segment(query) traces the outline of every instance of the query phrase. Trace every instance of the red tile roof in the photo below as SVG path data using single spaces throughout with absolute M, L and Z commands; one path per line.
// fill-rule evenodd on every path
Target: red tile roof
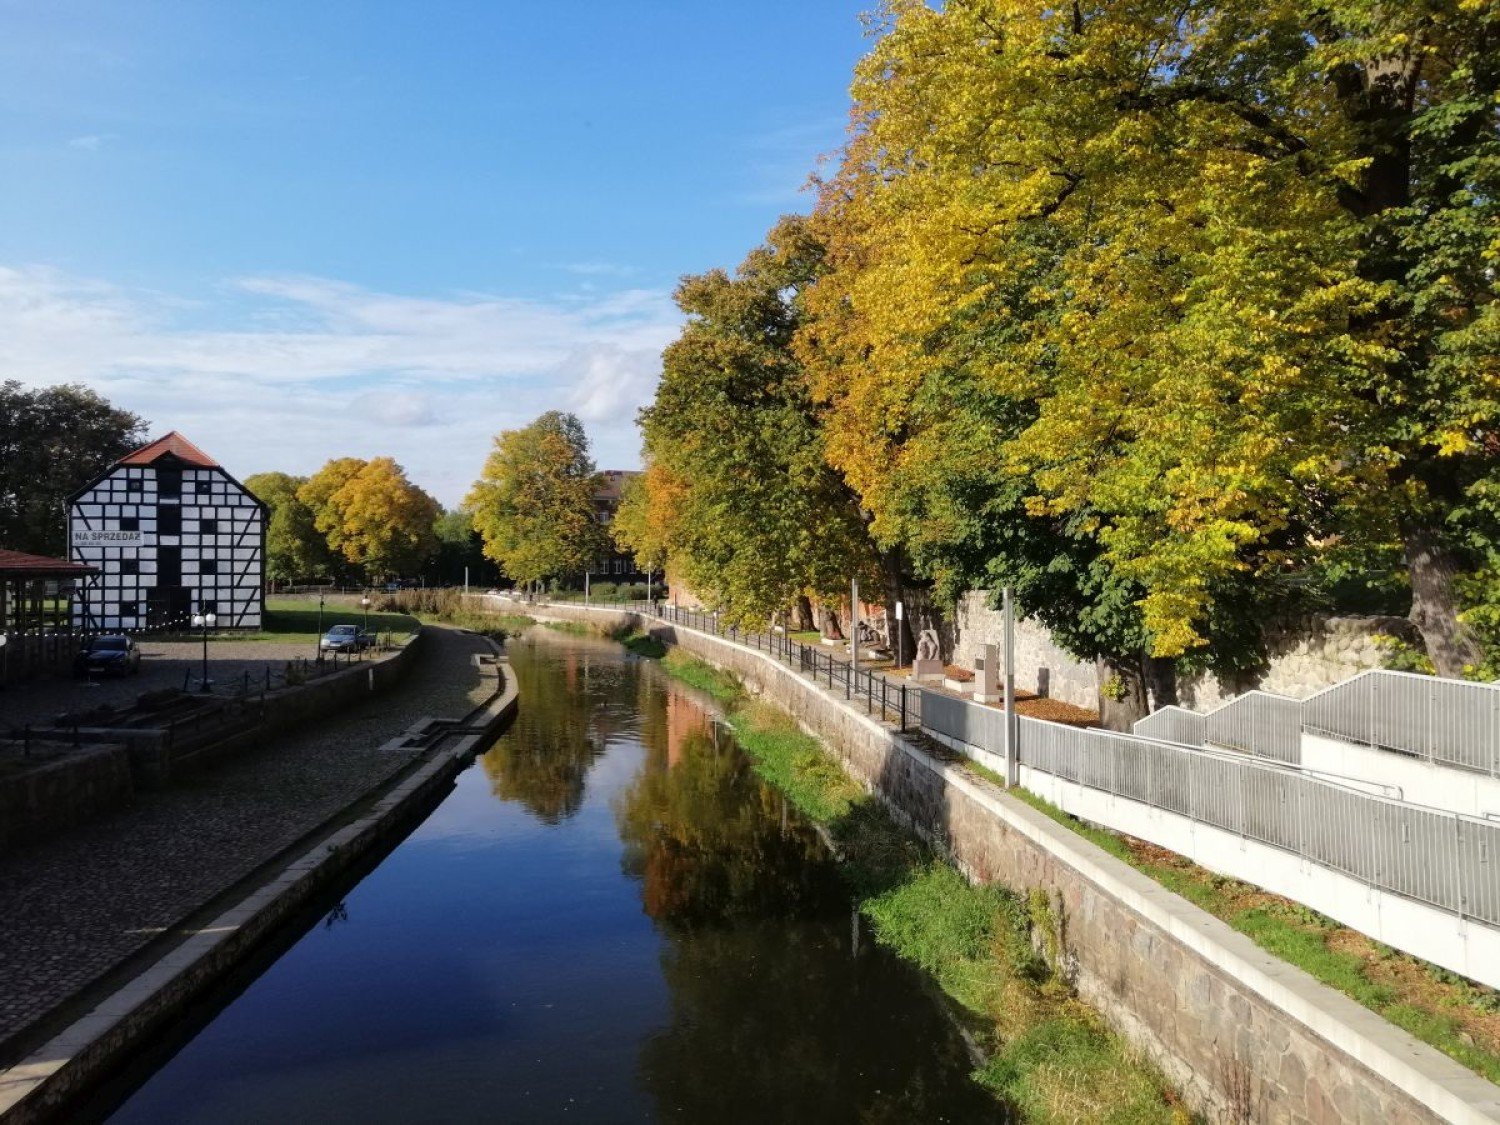
M 96 573 L 96 567 L 66 560 L 41 556 L 0 548 L 0 577 L 68 577 Z
M 216 468 L 220 466 L 214 460 L 176 431 L 172 431 L 118 460 L 117 465 L 148 465 L 169 454 L 190 465 L 206 468 Z

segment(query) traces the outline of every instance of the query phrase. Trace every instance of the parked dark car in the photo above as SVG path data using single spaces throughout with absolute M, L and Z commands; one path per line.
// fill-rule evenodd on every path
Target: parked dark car
M 74 673 L 80 677 L 92 675 L 138 675 L 140 668 L 140 651 L 130 637 L 122 635 L 100 635 L 89 639 L 75 656 Z
M 321 639 L 319 646 L 321 651 L 360 651 L 371 646 L 375 639 L 369 634 L 362 631 L 355 625 L 346 624 L 336 625 L 329 629 Z

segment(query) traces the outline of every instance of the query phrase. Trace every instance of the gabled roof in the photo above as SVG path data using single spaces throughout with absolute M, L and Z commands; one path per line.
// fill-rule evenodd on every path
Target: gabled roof
M 149 465 L 166 456 L 170 455 L 189 465 L 205 468 L 219 468 L 218 463 L 176 431 L 171 432 L 128 454 L 117 461 L 115 465 Z
M 0 576 L 9 577 L 43 578 L 52 577 L 71 577 L 96 573 L 98 568 L 80 563 L 0 548 Z

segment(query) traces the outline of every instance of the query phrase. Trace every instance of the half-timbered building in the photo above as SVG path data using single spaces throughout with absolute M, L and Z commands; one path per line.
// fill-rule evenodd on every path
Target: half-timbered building
M 262 620 L 266 507 L 210 457 L 175 431 L 123 457 L 71 498 L 69 534 L 72 560 L 99 568 L 74 607 L 75 624 L 92 629 L 129 630 L 179 624 L 195 613 L 215 613 L 219 628 L 259 628 Z

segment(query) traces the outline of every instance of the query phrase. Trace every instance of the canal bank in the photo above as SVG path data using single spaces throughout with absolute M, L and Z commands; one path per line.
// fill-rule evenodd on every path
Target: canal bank
M 1356 1003 L 1258 948 L 1247 938 L 1045 816 L 958 766 L 934 759 L 895 732 L 756 649 L 628 611 L 551 604 L 526 608 L 533 617 L 592 623 L 602 628 L 644 631 L 733 673 L 753 689 L 774 700 L 829 746 L 854 778 L 880 796 L 896 814 L 947 852 L 972 879 L 1047 896 L 1057 919 L 1057 958 L 1081 996 L 1158 1065 L 1194 1109 L 1224 1120 L 1500 1121 L 1500 1090 Z
M 229 973 L 300 909 L 372 855 L 399 838 L 451 788 L 453 779 L 514 715 L 519 697 L 514 678 L 505 675 L 494 643 L 475 637 L 475 649 L 465 661 L 482 687 L 483 700 L 458 718 L 422 717 L 375 749 L 373 757 L 397 764 L 396 773 L 361 793 L 304 843 L 261 865 L 238 889 L 244 895 L 216 916 L 177 930 L 187 935 L 159 959 L 0 1074 L 0 1120 L 10 1125 L 57 1119 L 75 1099 Z
M 920 972 L 872 939 L 820 834 L 757 772 L 703 697 L 612 643 L 535 629 L 506 646 L 524 704 L 512 723 L 415 830 L 257 976 L 106 1104 L 85 1107 L 82 1120 L 227 1124 L 287 1120 L 382 1122 L 439 1121 L 908 1121 L 973 1123 L 1008 1120 L 1007 1111 L 969 1078 L 974 1063 L 945 1003 Z

